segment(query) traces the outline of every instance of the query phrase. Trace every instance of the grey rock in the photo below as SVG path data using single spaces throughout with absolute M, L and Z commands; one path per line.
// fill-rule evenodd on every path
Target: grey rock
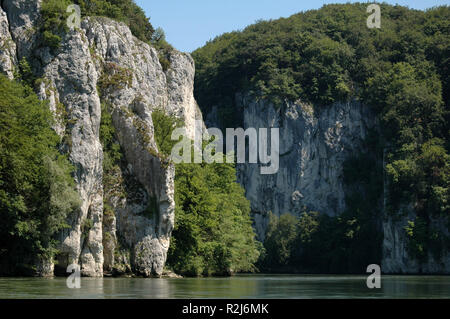
M 40 277 L 53 277 L 54 275 L 54 268 L 55 266 L 53 261 L 45 259 L 40 259 L 36 261 L 36 275 Z
M 450 253 L 447 248 L 442 251 L 440 258 L 436 259 L 433 253 L 429 252 L 425 263 L 421 263 L 411 257 L 408 252 L 408 239 L 405 229 L 409 221 L 415 221 L 416 215 L 412 206 L 404 207 L 401 213 L 396 214 L 396 216 L 392 216 L 386 213 L 382 223 L 384 236 L 383 241 L 382 259 L 381 268 L 383 273 L 392 274 L 416 274 L 420 273 L 429 274 L 450 274 Z M 446 218 L 435 217 L 431 219 L 430 227 L 439 231 L 446 236 L 450 236 L 449 230 L 446 225 Z
M 362 140 L 366 137 L 368 130 L 377 124 L 367 108 L 357 102 L 337 103 L 319 112 L 311 105 L 299 102 L 295 103 L 287 102 L 282 108 L 277 108 L 266 100 L 257 100 L 249 95 L 237 95 L 237 106 L 243 114 L 244 129 L 251 128 L 267 128 L 280 127 L 280 167 L 278 173 L 271 175 L 261 175 L 259 164 L 238 164 L 238 179 L 245 189 L 247 198 L 251 201 L 251 206 L 255 221 L 254 224 L 259 238 L 263 241 L 267 224 L 267 213 L 271 212 L 277 215 L 288 213 L 299 215 L 303 210 L 316 211 L 333 216 L 339 215 L 345 208 L 345 189 L 343 181 L 343 162 L 354 152 L 359 151 Z
M 0 6 L 0 72 L 4 73 L 9 77 L 7 78 L 13 79 L 14 73 L 14 66 L 17 65 L 16 45 L 11 36 L 9 29 L 9 23 L 6 14 Z
M 170 56 L 171 68 L 167 71 L 167 76 L 169 99 L 167 109 L 168 113 L 177 117 L 183 119 L 187 132 L 187 137 L 194 140 L 196 121 L 203 123 L 203 117 L 194 97 L 194 87 L 195 65 L 191 56 L 186 53 L 175 52 Z M 204 130 L 205 126 L 203 124 L 201 129 Z
M 163 270 L 174 222 L 174 193 L 173 189 L 174 169 L 172 165 L 165 166 L 158 157 L 151 114 L 154 109 L 167 109 L 169 91 L 167 82 L 155 49 L 133 37 L 125 25 L 102 18 L 90 18 L 83 21 L 82 26 L 86 33 L 98 67 L 109 73 L 111 68 L 130 71 L 130 82 L 122 87 L 103 93 L 103 99 L 109 103 L 112 110 L 113 122 L 130 171 L 138 183 L 137 188 L 143 199 L 135 203 L 129 203 L 127 199 L 110 198 L 111 202 L 116 211 L 117 221 L 117 231 L 131 249 L 133 258 L 131 262 L 136 272 L 145 276 L 160 275 Z M 150 198 L 156 200 L 158 211 L 152 219 L 142 215 L 149 204 Z M 182 103 L 178 107 L 185 107 Z
M 278 173 L 273 175 L 261 175 L 259 164 L 237 164 L 238 180 L 246 190 L 246 196 L 250 201 L 254 220 L 253 224 L 259 239 L 263 241 L 269 221 L 268 212 L 278 215 L 289 213 L 297 216 L 304 211 L 314 211 L 331 216 L 339 216 L 346 209 L 345 196 L 347 190 L 343 180 L 343 164 L 352 154 L 361 152 L 362 143 L 370 129 L 379 130 L 378 120 L 368 107 L 356 101 L 344 103 L 336 103 L 320 110 L 311 105 L 300 102 L 287 102 L 279 108 L 268 101 L 248 94 L 236 94 L 236 111 L 243 114 L 243 129 L 280 127 L 280 168 Z M 408 240 L 405 227 L 409 221 L 414 221 L 416 217 L 413 207 L 406 207 L 395 216 L 391 216 L 380 206 L 380 230 L 383 234 L 381 269 L 383 273 L 430 274 L 448 274 L 450 270 L 450 253 L 447 248 L 442 251 L 438 261 L 430 252 L 426 263 L 420 263 L 408 254 Z M 221 126 L 218 108 L 213 106 L 205 117 L 207 126 Z M 430 226 L 445 235 L 450 236 L 445 218 L 433 217 Z
M 62 136 L 68 138 L 67 147 L 70 155 L 70 159 L 77 169 L 75 179 L 82 203 L 80 213 L 72 218 L 72 228 L 62 233 L 62 253 L 67 254 L 69 263 L 80 263 L 82 274 L 88 276 L 101 276 L 103 271 L 102 223 L 103 215 L 103 191 L 102 180 L 103 170 L 102 166 L 103 156 L 102 148 L 99 138 L 99 130 L 101 115 L 100 101 L 97 91 L 96 84 L 99 76 L 90 56 L 88 43 L 81 32 L 72 31 L 64 38 L 60 52 L 48 64 L 43 67 L 43 78 L 47 80 L 41 83 L 40 95 L 42 99 L 49 99 L 51 109 L 58 118 L 58 108 L 64 108 L 68 119 L 60 121 L 55 129 Z M 87 233 L 82 229 L 88 219 L 94 223 Z M 39 51 L 34 54 L 43 53 Z
M 20 57 L 30 57 L 33 46 L 37 36 L 37 27 L 39 20 L 42 0 L 32 0 L 28 1 L 22 0 L 3 0 L 2 5 L 7 14 L 12 38 L 17 46 L 17 52 Z

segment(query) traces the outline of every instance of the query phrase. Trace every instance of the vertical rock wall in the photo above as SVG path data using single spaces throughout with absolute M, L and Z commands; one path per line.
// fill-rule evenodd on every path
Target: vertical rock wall
M 202 116 L 193 97 L 194 64 L 190 55 L 174 51 L 170 56 L 171 68 L 164 73 L 155 49 L 134 37 L 126 25 L 104 18 L 84 18 L 80 29 L 73 30 L 64 35 L 59 49 L 55 50 L 44 45 L 37 34 L 39 19 L 40 1 L 16 0 L 5 0 L 0 15 L 1 44 L 0 49 L 0 70 L 12 78 L 14 64 L 25 58 L 31 65 L 34 73 L 39 79 L 36 83 L 38 94 L 42 99 L 48 99 L 58 123 L 54 127 L 64 144 L 62 151 L 67 153 L 76 169 L 75 180 L 82 204 L 80 210 L 68 219 L 71 228 L 60 234 L 61 253 L 58 257 L 58 266 L 62 272 L 68 264 L 77 263 L 81 265 L 82 274 L 86 276 L 102 276 L 104 268 L 108 271 L 124 268 L 144 276 L 160 275 L 163 271 L 174 222 L 174 167 L 161 159 L 156 145 L 151 114 L 153 110 L 160 109 L 179 117 L 189 126 Z M 104 185 L 103 166 L 104 156 L 99 133 L 103 104 L 107 104 L 112 116 L 117 138 L 124 154 L 124 166 L 115 179 L 117 188 L 125 190 L 125 195 Z M 41 275 L 52 275 L 54 266 L 51 262 L 41 267 Z M 104 217 L 104 201 L 113 208 Z M 152 214 L 146 214 L 151 208 L 155 208 Z
M 237 95 L 238 112 L 243 112 L 243 128 L 269 128 L 276 127 L 280 128 L 280 165 L 278 173 L 271 175 L 261 175 L 259 164 L 244 164 L 238 165 L 238 179 L 245 189 L 247 198 L 251 201 L 251 206 L 254 217 L 256 230 L 259 238 L 263 239 L 268 221 L 267 213 L 271 212 L 277 215 L 288 213 L 299 215 L 305 208 L 310 211 L 317 211 L 332 216 L 340 215 L 345 208 L 345 186 L 343 182 L 343 164 L 349 156 L 360 151 L 361 143 L 368 133 L 369 129 L 374 127 L 376 123 L 368 108 L 357 102 L 337 103 L 321 110 L 311 105 L 303 103 L 288 103 L 278 108 L 266 100 L 257 100 L 253 97 Z

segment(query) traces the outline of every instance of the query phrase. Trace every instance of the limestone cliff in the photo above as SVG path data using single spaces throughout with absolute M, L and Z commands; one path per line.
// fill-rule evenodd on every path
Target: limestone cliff
M 270 101 L 247 94 L 236 94 L 236 108 L 232 111 L 240 115 L 240 121 L 235 123 L 235 127 L 252 128 L 263 128 L 280 127 L 280 167 L 277 174 L 261 176 L 258 164 L 238 164 L 238 179 L 245 189 L 246 197 L 250 200 L 255 229 L 260 240 L 264 240 L 268 222 L 268 211 L 278 215 L 289 213 L 299 216 L 304 210 L 315 211 L 332 216 L 339 216 L 346 209 L 346 186 L 343 179 L 343 164 L 353 154 L 358 154 L 362 149 L 363 142 L 370 129 L 378 130 L 378 121 L 370 108 L 356 101 L 335 104 L 321 108 L 301 102 L 286 102 L 281 106 L 276 107 Z M 416 217 L 412 207 L 404 217 L 395 219 L 385 211 L 380 198 L 379 231 L 383 233 L 381 266 L 384 273 L 450 273 L 450 252 L 446 250 L 442 251 L 439 260 L 430 255 L 426 264 L 421 264 L 408 254 L 408 240 L 405 229 L 409 221 L 413 221 Z M 211 111 L 204 115 L 207 126 L 222 126 L 220 112 L 217 107 L 212 107 Z M 448 231 L 445 220 L 432 220 L 432 226 L 448 236 Z
M 61 253 L 58 257 L 57 267 L 63 272 L 68 264 L 77 263 L 81 265 L 82 274 L 86 276 L 102 276 L 104 271 L 132 272 L 145 276 L 162 275 L 174 222 L 174 166 L 162 161 L 158 153 L 151 114 L 157 108 L 182 118 L 188 126 L 202 117 L 193 96 L 194 62 L 188 54 L 173 51 L 170 55 L 171 68 L 165 72 L 161 66 L 156 49 L 134 37 L 126 25 L 104 18 L 83 17 L 81 28 L 70 31 L 63 36 L 60 47 L 57 51 L 44 45 L 37 34 L 41 1 L 19 0 L 4 0 L 0 12 L 0 70 L 12 78 L 17 62 L 25 58 L 31 66 L 34 74 L 39 79 L 36 83 L 38 94 L 42 99 L 48 99 L 57 122 L 54 128 L 64 142 L 63 152 L 67 152 L 76 169 L 75 180 L 82 204 L 78 213 L 70 217 L 71 228 L 60 235 Z M 107 104 L 119 142 L 124 154 L 124 166 L 113 179 L 113 185 L 105 185 L 103 173 L 103 153 L 99 131 L 102 113 L 102 104 Z M 40 275 L 52 275 L 54 271 L 53 260 L 39 267 Z M 104 202 L 112 208 L 112 212 L 104 213 Z M 150 208 L 154 208 L 151 214 L 145 214 Z
M 305 208 L 333 216 L 339 215 L 345 209 L 345 188 L 343 182 L 343 163 L 352 153 L 358 151 L 370 128 L 375 126 L 376 122 L 369 109 L 357 102 L 337 103 L 320 111 L 310 104 L 288 102 L 281 107 L 276 107 L 268 100 L 258 100 L 251 96 L 238 94 L 236 98 L 237 112 L 243 113 L 243 128 L 261 128 L 280 127 L 280 167 L 277 174 L 261 176 L 258 164 L 238 164 L 238 179 L 245 189 L 247 197 L 250 201 L 258 237 L 263 240 L 268 220 L 267 213 L 271 212 L 277 215 L 288 213 L 299 215 Z M 216 112 L 211 112 L 206 119 L 207 124 L 212 125 L 218 122 Z
M 450 274 L 450 253 L 448 249 L 444 249 L 439 252 L 440 256 L 434 254 L 429 252 L 425 262 L 419 262 L 408 254 L 408 239 L 405 230 L 405 226 L 407 226 L 409 221 L 413 221 L 417 218 L 412 207 L 406 207 L 400 217 L 395 217 L 385 214 L 382 224 L 384 237 L 383 244 L 383 256 L 381 264 L 382 269 L 384 273 L 407 274 Z M 431 218 L 430 228 L 443 234 L 448 238 L 450 235 L 448 228 L 446 218 Z

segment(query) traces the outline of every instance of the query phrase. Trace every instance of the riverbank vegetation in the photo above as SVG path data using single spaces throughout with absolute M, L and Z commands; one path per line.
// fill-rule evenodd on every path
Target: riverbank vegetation
M 179 164 L 176 168 L 175 190 L 176 212 L 176 224 L 172 239 L 167 264 L 177 273 L 190 276 L 207 275 L 228 275 L 239 272 L 252 272 L 256 270 L 254 265 L 260 254 L 260 244 L 256 241 L 250 217 L 250 203 L 245 197 L 243 188 L 236 181 L 236 170 L 231 164 Z

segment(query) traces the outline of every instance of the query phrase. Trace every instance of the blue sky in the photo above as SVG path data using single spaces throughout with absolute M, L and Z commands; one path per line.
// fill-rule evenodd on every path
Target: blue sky
M 135 0 L 137 4 L 143 8 L 149 17 L 154 27 L 161 27 L 165 30 L 167 41 L 180 51 L 190 52 L 203 45 L 209 40 L 223 33 L 241 29 L 253 23 L 259 19 L 276 19 L 282 17 L 287 17 L 301 11 L 320 8 L 323 4 L 332 3 L 358 2 L 352 1 L 296 0 Z M 384 1 L 393 4 L 398 4 L 421 10 L 440 5 L 450 4 L 450 0 L 398 0 L 394 1 Z

